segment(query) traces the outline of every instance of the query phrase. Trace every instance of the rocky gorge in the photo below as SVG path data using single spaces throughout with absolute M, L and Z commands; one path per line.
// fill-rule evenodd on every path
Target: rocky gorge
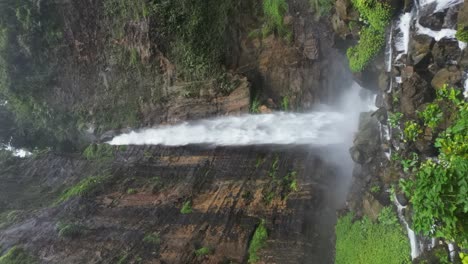
M 1 55 L 1 140 L 5 146 L 31 151 L 26 157 L 16 157 L 7 149 L 2 150 L 0 173 L 0 263 L 365 263 L 465 263 L 468 196 L 464 183 L 468 174 L 466 104 L 463 94 L 468 70 L 463 32 L 468 24 L 467 5 L 461 1 L 310 1 L 304 0 L 222 1 L 175 1 L 73 0 L 62 3 L 31 1 L 3 4 Z M 342 142 L 333 144 L 279 144 L 235 146 L 186 143 L 182 146 L 107 144 L 118 135 L 151 127 L 159 128 L 199 121 L 206 118 L 270 114 L 280 111 L 306 113 L 324 109 L 344 113 L 345 123 L 327 128 L 340 131 Z M 445 183 L 434 176 L 428 186 L 439 186 L 440 192 L 428 197 L 421 195 L 420 179 L 433 160 L 459 162 L 446 168 Z M 377 36 L 384 36 L 384 44 L 358 72 L 354 70 L 367 55 L 348 52 L 354 47 L 364 46 L 369 28 Z M 421 201 L 450 207 L 451 221 L 448 225 L 443 211 L 420 216 L 419 212 L 428 212 Z M 444 232 L 427 233 L 420 225 L 428 218 L 435 220 L 429 224 Z M 375 227 L 381 240 L 367 244 L 363 242 Z M 377 10 L 382 6 L 391 10 L 376 19 L 366 8 Z M 375 109 L 370 112 L 363 98 L 375 98 Z M 311 132 L 320 120 L 312 120 L 301 129 Z M 347 233 L 363 223 L 358 236 Z M 395 237 L 398 245 L 389 244 L 385 237 Z M 435 114 L 422 116 L 429 107 Z M 326 142 L 327 133 L 315 140 Z M 379 20 L 385 18 L 389 20 L 380 28 Z

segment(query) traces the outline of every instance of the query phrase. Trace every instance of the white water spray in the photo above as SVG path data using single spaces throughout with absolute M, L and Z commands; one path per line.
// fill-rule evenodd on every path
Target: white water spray
M 110 143 L 113 145 L 124 145 L 128 144 L 137 145 L 162 145 L 175 146 L 193 144 L 236 145 L 288 144 L 309 144 L 324 145 L 340 143 L 341 139 L 338 132 L 339 127 L 335 125 L 340 123 L 345 119 L 343 114 L 332 112 L 320 112 L 300 114 L 296 113 L 290 113 L 278 112 L 270 114 L 234 116 L 223 117 L 192 122 L 185 122 L 181 124 L 173 126 L 164 126 L 143 130 L 139 132 L 133 132 L 115 137 Z
M 365 111 L 373 110 L 373 103 L 374 97 L 370 97 L 366 100 L 362 100 L 359 95 L 361 88 L 355 83 L 346 95 L 338 111 L 331 111 L 325 110 L 308 113 L 293 113 L 277 112 L 269 114 L 234 116 L 229 116 L 182 123 L 177 125 L 169 126 L 162 126 L 135 131 L 115 137 L 108 143 L 112 145 L 157 145 L 178 146 L 192 144 L 205 144 L 231 146 L 250 145 L 283 144 L 295 144 L 320 146 L 344 143 L 352 143 L 352 135 L 357 128 L 359 113 Z

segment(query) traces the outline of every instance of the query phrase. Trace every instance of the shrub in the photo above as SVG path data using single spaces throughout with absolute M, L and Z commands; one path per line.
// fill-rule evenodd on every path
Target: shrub
M 468 247 L 468 199 L 466 199 L 468 190 L 468 161 L 468 103 L 457 100 L 453 97 L 452 103 L 457 103 L 456 107 L 457 111 L 453 114 L 454 118 L 452 125 L 439 135 L 436 141 L 435 145 L 439 150 L 438 163 L 430 159 L 424 162 L 419 166 L 418 171 L 413 179 L 405 180 L 401 180 L 400 184 L 403 190 L 410 199 L 410 202 L 413 208 L 412 226 L 415 231 L 428 235 L 440 237 L 450 240 L 454 240 L 462 247 Z M 448 98 L 456 93 L 448 90 L 446 94 Z
M 336 249 L 335 264 L 359 264 L 363 263 L 384 264 L 394 264 L 411 263 L 410 256 L 410 247 L 408 242 L 400 227 L 395 224 L 395 218 L 388 216 L 392 213 L 391 209 L 384 209 L 389 212 L 380 213 L 379 217 L 383 223 L 376 223 L 365 217 L 361 220 L 353 221 L 353 216 L 351 213 L 339 218 L 336 227 Z
M 418 123 L 417 123 L 413 121 L 407 121 L 405 124 L 404 135 L 405 139 L 403 140 L 406 142 L 410 141 L 415 141 L 422 132 L 421 128 Z
M 103 184 L 109 180 L 110 176 L 92 176 L 84 179 L 75 185 L 71 187 L 64 191 L 57 201 L 59 203 L 66 201 L 74 197 L 81 197 L 90 196 L 94 194 L 99 191 Z
M 347 56 L 349 61 L 350 69 L 354 72 L 359 72 L 363 70 L 369 63 L 378 53 L 382 48 L 385 44 L 385 37 L 384 33 L 378 31 L 371 27 L 364 27 L 361 32 L 360 39 L 357 45 L 352 47 L 347 50 Z
M 419 117 L 423 119 L 425 125 L 431 128 L 433 128 L 437 127 L 441 120 L 443 116 L 443 112 L 442 111 L 437 103 L 432 103 L 428 105 L 427 105 L 424 111 L 418 113 Z
M 24 249 L 17 247 L 13 247 L 4 255 L 0 257 L 0 264 L 34 264 L 39 262 L 34 258 L 29 255 Z
M 188 214 L 192 213 L 192 208 L 191 201 L 186 201 L 183 205 L 183 206 L 180 211 L 183 214 Z
M 382 209 L 378 216 L 378 220 L 380 224 L 388 226 L 392 226 L 396 228 L 398 228 L 398 224 L 399 224 L 397 216 L 393 210 L 392 207 L 388 206 L 383 208 Z
M 381 2 L 378 0 L 352 0 L 352 4 L 358 11 L 363 19 L 368 22 L 370 26 L 381 33 L 385 31 L 386 26 L 390 23 L 391 19 L 392 11 L 390 7 L 386 4 Z
M 398 112 L 396 113 L 389 113 L 389 117 L 388 119 L 390 127 L 395 128 L 399 127 L 400 121 L 403 116 L 403 114 Z
M 288 5 L 285 0 L 263 0 L 263 10 L 265 18 L 264 31 L 264 37 L 272 32 L 276 32 L 279 36 L 291 38 L 291 30 L 284 25 L 284 17 L 288 9 Z
M 267 238 L 268 238 L 268 234 L 267 230 L 265 226 L 265 220 L 262 219 L 260 223 L 257 227 L 251 240 L 250 243 L 248 251 L 249 254 L 248 263 L 255 263 L 260 260 L 257 254 L 259 250 L 265 246 Z
M 455 36 L 458 40 L 466 43 L 467 41 L 468 43 L 468 30 L 466 26 L 461 26 L 459 25 Z
M 212 250 L 210 248 L 206 247 L 201 247 L 203 248 L 200 248 L 195 251 L 195 255 L 198 257 L 207 255 L 212 254 Z

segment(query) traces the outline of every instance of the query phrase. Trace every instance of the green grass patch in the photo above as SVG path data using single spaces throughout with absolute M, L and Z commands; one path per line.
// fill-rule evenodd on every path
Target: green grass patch
M 0 264 L 33 264 L 38 263 L 37 259 L 29 255 L 24 249 L 17 247 L 13 247 L 4 255 L 0 257 Z
M 468 41 L 468 27 L 466 26 L 460 26 L 460 24 L 457 28 L 457 31 L 455 37 L 460 41 L 467 43 Z
M 143 241 L 146 244 L 152 246 L 157 246 L 161 243 L 161 239 L 159 235 L 157 234 L 148 234 L 144 236 Z
M 267 238 L 268 238 L 268 234 L 267 230 L 265 226 L 265 220 L 262 219 L 260 223 L 257 227 L 251 240 L 250 243 L 248 251 L 249 254 L 248 263 L 255 263 L 260 260 L 259 256 L 257 254 L 259 250 L 265 246 Z
M 97 160 L 102 161 L 107 159 L 111 159 L 114 155 L 115 147 L 107 144 L 91 144 L 84 150 L 82 155 L 88 160 Z
M 192 206 L 191 201 L 186 201 L 183 205 L 183 206 L 180 211 L 183 214 L 188 214 L 192 213 Z
M 59 222 L 57 226 L 59 236 L 65 238 L 75 238 L 80 236 L 85 233 L 85 228 L 83 225 L 72 223 L 65 223 Z
M 351 213 L 339 218 L 336 227 L 336 249 L 335 264 L 361 264 L 365 263 L 382 264 L 394 264 L 411 263 L 410 256 L 410 246 L 408 241 L 401 228 L 398 224 L 394 223 L 396 216 L 392 217 L 386 215 L 383 217 L 379 216 L 379 220 L 385 217 L 386 222 L 373 222 L 366 217 L 361 220 L 353 221 L 353 216 Z
M 194 251 L 196 252 L 194 252 L 197 257 L 204 256 L 212 254 L 212 252 L 211 248 L 207 247 L 204 247 L 200 248 L 196 250 Z
M 366 21 L 369 24 L 361 29 L 359 43 L 355 46 L 348 49 L 347 54 L 349 60 L 350 68 L 353 72 L 359 72 L 365 69 L 365 68 L 380 51 L 385 46 L 385 29 L 389 24 L 391 20 L 392 10 L 388 5 L 377 0 L 351 0 L 354 7 L 360 14 L 362 19 Z
M 110 176 L 91 176 L 84 179 L 75 185 L 65 190 L 59 198 L 56 203 L 64 202 L 72 198 L 77 197 L 86 197 L 91 196 L 95 194 L 99 191 L 103 189 L 103 185 L 108 182 Z
M 385 36 L 384 32 L 380 32 L 371 27 L 364 27 L 361 31 L 360 39 L 357 45 L 352 47 L 347 50 L 347 55 L 349 62 L 350 69 L 354 72 L 359 72 L 365 69 L 365 68 L 379 52 L 385 44 Z
M 292 38 L 292 33 L 290 29 L 284 24 L 284 17 L 288 10 L 288 5 L 285 0 L 263 0 L 263 10 L 265 21 L 263 31 L 263 35 L 266 36 L 275 31 L 280 37 L 284 37 L 289 40 Z

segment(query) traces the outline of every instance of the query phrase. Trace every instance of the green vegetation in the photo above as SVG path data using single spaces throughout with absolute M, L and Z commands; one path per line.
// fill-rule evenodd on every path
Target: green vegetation
M 286 96 L 282 98 L 281 104 L 281 108 L 283 111 L 287 111 L 291 109 L 290 108 L 289 98 L 290 97 Z
M 374 193 L 379 193 L 381 189 L 382 188 L 378 185 L 373 185 L 372 187 L 371 185 L 370 192 L 376 194 Z
M 256 114 L 260 112 L 259 107 L 260 109 L 260 103 L 258 99 L 259 98 L 256 98 L 252 100 L 250 108 L 250 112 Z
M 403 165 L 403 170 L 406 174 L 407 173 L 411 170 L 414 173 L 419 162 L 419 158 L 417 154 L 413 152 L 412 152 L 409 159 L 402 159 L 401 162 L 402 167 Z
M 91 196 L 95 194 L 102 189 L 104 184 L 109 181 L 110 176 L 91 176 L 82 180 L 75 185 L 64 191 L 57 201 L 57 203 L 64 202 L 74 197 L 86 197 Z
M 62 59 L 69 51 L 69 46 L 65 44 L 63 36 L 63 17 L 58 10 L 62 4 L 54 1 L 38 4 L 32 1 L 23 0 L 5 2 L 0 9 L 0 97 L 9 103 L 5 106 L 14 116 L 14 122 L 16 128 L 15 137 L 27 138 L 26 144 L 31 147 L 37 147 L 70 148 L 70 142 L 78 141 L 79 137 L 78 125 L 79 115 L 70 109 L 70 105 L 59 105 L 56 101 L 50 100 L 53 96 L 61 98 L 69 90 L 59 89 L 59 78 L 64 72 Z
M 130 188 L 127 190 L 127 194 L 131 195 L 136 194 L 139 192 L 137 190 L 133 188 Z
M 73 223 L 68 223 L 59 222 L 57 226 L 59 236 L 65 238 L 75 238 L 80 236 L 84 233 L 85 229 L 86 228 L 82 225 Z
M 468 41 L 468 28 L 467 26 L 463 26 L 459 25 L 455 36 L 458 40 L 467 43 Z
M 371 27 L 366 27 L 362 29 L 359 42 L 356 46 L 352 47 L 347 50 L 347 56 L 349 61 L 350 69 L 354 72 L 359 72 L 363 70 L 377 54 L 381 50 L 385 43 L 385 36 L 383 32 L 377 31 Z
M 153 246 L 157 246 L 161 243 L 161 239 L 159 235 L 157 234 L 148 234 L 143 238 L 143 242 L 148 245 Z
M 450 113 L 451 126 L 441 133 L 436 140 L 435 145 L 439 149 L 438 162 L 428 159 L 420 164 L 414 176 L 407 180 L 401 180 L 400 185 L 408 197 L 413 208 L 412 227 L 415 231 L 457 242 L 463 248 L 468 247 L 468 199 L 466 199 L 468 190 L 468 149 L 468 103 L 459 98 L 461 92 L 444 87 L 438 91 L 439 98 L 445 98 L 447 103 L 451 103 L 456 110 L 446 108 Z
M 405 127 L 403 132 L 404 134 L 404 138 L 405 142 L 411 142 L 415 141 L 422 132 L 422 130 L 419 124 L 414 121 L 408 121 L 406 122 L 405 123 Z
M 392 11 L 388 5 L 377 0 L 352 0 L 352 4 L 359 12 L 363 20 L 367 21 L 368 25 L 361 29 L 359 42 L 356 46 L 352 47 L 347 50 L 347 54 L 349 61 L 351 70 L 354 72 L 359 72 L 363 70 L 378 53 L 385 44 L 385 28 L 390 23 Z
M 390 127 L 395 128 L 399 127 L 401 118 L 403 117 L 403 114 L 398 112 L 396 113 L 389 113 L 389 115 L 388 119 Z
M 396 214 L 390 206 L 385 206 L 387 207 L 382 208 L 378 216 L 378 220 L 379 224 L 388 226 L 397 227 L 398 227 L 399 224 L 398 219 Z
M 263 0 L 263 9 L 265 20 L 263 31 L 263 35 L 266 36 L 273 32 L 277 33 L 281 37 L 283 37 L 289 40 L 292 38 L 292 33 L 290 29 L 284 24 L 284 17 L 288 10 L 288 5 L 285 0 Z
M 114 155 L 115 147 L 107 144 L 90 144 L 83 152 L 83 157 L 84 157 L 88 160 L 96 160 L 101 161 L 109 159 L 111 159 Z
M 180 211 L 183 214 L 188 214 L 192 213 L 192 206 L 191 201 L 186 201 L 183 205 L 183 206 Z
M 29 255 L 24 249 L 17 247 L 13 247 L 4 255 L 0 257 L 0 264 L 34 264 L 39 262 L 34 258 Z
M 194 251 L 196 252 L 194 252 L 197 257 L 204 256 L 212 254 L 212 250 L 210 248 L 206 247 L 201 247 L 203 248 L 200 248 L 196 250 Z
M 394 264 L 411 263 L 410 256 L 410 246 L 396 219 L 396 217 L 391 208 L 385 209 L 379 215 L 379 222 L 372 222 L 369 218 L 365 217 L 361 220 L 353 221 L 353 216 L 351 213 L 339 218 L 336 227 L 336 251 L 335 264 L 359 264 L 363 263 L 386 264 Z
M 236 1 L 229 0 L 220 2 L 215 0 L 197 1 L 176 0 L 174 1 L 158 1 L 155 5 L 153 10 L 156 17 L 158 17 L 160 34 L 174 40 L 169 44 L 171 57 L 176 63 L 179 76 L 178 77 L 186 81 L 195 80 L 201 80 L 215 76 L 222 72 L 220 64 L 225 52 L 224 48 L 227 36 L 226 32 L 230 24 L 229 18 L 231 13 L 236 12 Z M 134 2 L 128 2 L 130 6 Z
M 418 113 L 420 118 L 424 121 L 424 125 L 433 128 L 437 127 L 440 122 L 441 121 L 443 116 L 443 112 L 442 111 L 437 103 L 432 103 L 428 105 L 427 105 L 424 111 Z
M 260 223 L 257 227 L 251 240 L 250 243 L 248 251 L 249 254 L 248 263 L 255 263 L 260 260 L 259 256 L 257 254 L 259 250 L 265 246 L 267 238 L 268 238 L 268 234 L 267 230 L 265 226 L 265 220 L 262 219 Z

